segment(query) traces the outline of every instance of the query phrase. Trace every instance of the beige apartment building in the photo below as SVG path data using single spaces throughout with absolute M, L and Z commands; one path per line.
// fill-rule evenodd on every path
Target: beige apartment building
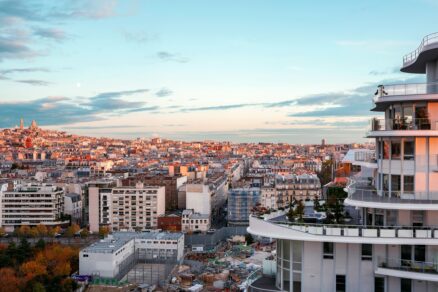
M 304 174 L 300 175 L 288 175 L 286 176 L 276 175 L 273 183 L 262 186 L 261 191 L 261 205 L 269 209 L 277 209 L 281 207 L 284 208 L 288 207 L 293 200 L 313 200 L 315 196 L 319 198 L 321 195 L 321 186 L 319 178 L 314 174 Z
M 145 186 L 140 182 L 134 187 L 115 187 L 109 192 L 102 192 L 100 195 L 100 223 L 109 226 L 114 230 L 141 230 L 157 228 L 158 224 L 158 216 L 165 214 L 165 187 L 161 186 Z

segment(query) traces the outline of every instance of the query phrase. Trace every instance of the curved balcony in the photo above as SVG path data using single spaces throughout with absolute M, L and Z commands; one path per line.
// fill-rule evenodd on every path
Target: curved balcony
M 367 135 L 369 137 L 392 136 L 433 136 L 438 135 L 438 120 L 435 120 L 427 118 L 399 118 L 393 119 L 377 118 L 373 118 L 370 122 L 370 130 Z
M 252 234 L 265 237 L 279 239 L 324 242 L 355 243 L 385 244 L 430 245 L 438 245 L 438 227 L 416 227 L 394 226 L 370 226 L 354 225 L 332 224 L 316 224 L 289 222 L 284 220 L 280 221 L 266 220 L 252 216 L 250 216 L 250 224 L 247 231 Z
M 423 37 L 422 41 L 417 49 L 408 54 L 403 57 L 403 66 L 401 69 L 402 72 L 413 73 L 425 73 L 425 63 L 431 60 L 436 59 L 438 46 L 438 33 L 433 33 Z
M 275 277 L 269 277 L 265 275 L 263 275 L 262 270 L 263 269 L 258 269 L 252 273 L 247 277 L 246 281 L 246 285 L 245 285 L 248 292 L 276 292 L 285 291 L 278 289 L 275 285 Z
M 391 276 L 401 278 L 405 278 L 423 281 L 431 281 L 438 282 L 438 263 L 434 262 L 425 262 L 400 259 L 385 258 L 379 257 L 377 260 L 377 266 L 375 270 L 375 274 L 386 276 Z
M 430 82 L 428 83 L 415 83 L 405 84 L 383 85 L 379 85 L 373 97 L 373 101 L 376 106 L 370 111 L 385 111 L 388 106 L 393 103 L 402 101 L 405 102 L 409 101 L 413 102 L 418 101 L 438 101 L 438 82 Z
M 404 210 L 438 210 L 438 193 L 434 192 L 423 192 L 407 191 L 403 192 L 399 191 L 387 191 L 377 190 L 367 181 L 353 181 L 344 189 L 348 192 L 348 196 L 345 200 L 344 203 L 351 206 L 365 208 L 391 209 Z

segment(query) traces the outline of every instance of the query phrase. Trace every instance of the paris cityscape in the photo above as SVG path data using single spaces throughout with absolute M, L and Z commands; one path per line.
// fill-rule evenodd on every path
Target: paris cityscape
M 310 292 L 315 291 L 438 292 L 438 122 L 438 33 L 432 32 L 438 4 L 428 1 L 342 3 L 321 1 L 200 1 L 80 0 L 76 1 L 0 0 L 0 292 L 30 291 L 125 292 L 178 291 Z M 415 16 L 419 23 L 407 23 L 405 19 Z

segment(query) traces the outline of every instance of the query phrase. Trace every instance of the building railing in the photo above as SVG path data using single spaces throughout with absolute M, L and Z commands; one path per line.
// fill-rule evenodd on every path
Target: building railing
M 264 277 L 262 268 L 256 270 L 249 275 L 246 280 L 246 287 L 248 292 L 278 292 L 282 291 L 282 290 L 275 288 L 276 289 L 261 288 L 263 287 L 258 287 L 253 283 L 255 282 L 259 279 L 263 277 Z
M 403 57 L 403 64 L 406 65 L 412 62 L 417 59 L 417 58 L 422 51 L 425 46 L 438 42 L 438 32 L 437 32 L 425 36 L 417 49 L 407 54 Z
M 429 83 L 414 83 L 402 84 L 386 85 L 382 85 L 378 86 L 373 98 L 374 102 L 380 101 L 384 101 L 385 97 L 396 96 L 415 95 L 434 94 L 438 94 L 438 83 L 434 82 Z
M 394 269 L 403 271 L 423 273 L 429 273 L 438 274 L 438 262 L 428 262 L 409 260 L 397 258 L 388 258 L 378 257 L 377 267 L 382 268 Z
M 414 118 L 416 119 L 408 118 L 387 119 L 383 118 L 372 118 L 370 124 L 370 131 L 383 131 L 406 130 L 438 130 L 438 120 L 432 120 L 428 118 Z
M 271 223 L 285 226 L 294 230 L 314 235 L 328 236 L 349 237 L 374 238 L 405 238 L 428 239 L 438 239 L 438 226 L 426 226 L 422 227 L 414 226 L 383 226 L 367 225 L 369 226 L 361 225 L 337 224 L 300 223 L 299 222 L 277 221 L 271 221 Z
M 374 150 L 373 152 L 365 151 L 359 151 L 354 153 L 354 157 L 355 161 L 366 162 L 372 163 L 376 163 L 376 156 Z
M 371 181 L 367 180 L 358 181 L 356 180 L 351 179 L 345 190 L 348 192 L 348 198 L 353 200 L 362 201 L 384 203 L 393 203 L 416 204 L 438 204 L 438 192 L 428 192 L 410 191 L 406 190 L 402 191 L 394 191 L 376 190 L 374 186 L 372 186 Z

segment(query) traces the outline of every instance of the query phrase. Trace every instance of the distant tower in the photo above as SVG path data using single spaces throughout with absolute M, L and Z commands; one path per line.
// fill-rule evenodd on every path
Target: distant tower
M 24 121 L 22 117 L 20 120 L 20 130 L 23 130 L 24 128 Z
M 37 124 L 35 120 L 32 120 L 30 128 L 32 130 L 34 130 L 38 128 Z
M 325 146 L 326 145 L 326 141 L 324 137 L 321 142 L 321 146 Z

